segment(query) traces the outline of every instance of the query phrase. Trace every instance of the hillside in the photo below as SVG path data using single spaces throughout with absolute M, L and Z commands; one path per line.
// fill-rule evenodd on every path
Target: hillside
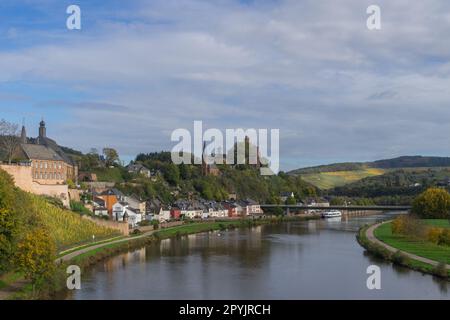
M 299 175 L 304 180 L 314 185 L 319 188 L 324 190 L 342 186 L 370 177 L 379 176 L 393 170 L 402 169 L 414 169 L 441 168 L 450 167 L 450 157 L 434 157 L 412 156 L 403 156 L 398 158 L 380 160 L 369 162 L 355 162 L 337 163 L 326 165 L 296 169 L 287 173 L 290 175 Z
M 378 204 L 410 204 L 413 198 L 428 188 L 435 187 L 450 188 L 450 168 L 405 168 L 396 170 L 391 169 L 382 175 L 364 178 L 358 181 L 346 185 L 340 186 L 327 190 L 327 194 L 332 197 L 363 198 L 369 198 Z
M 307 182 L 319 188 L 324 190 L 333 188 L 338 186 L 342 186 L 362 179 L 368 177 L 380 175 L 384 174 L 386 170 L 374 168 L 368 168 L 364 169 L 350 171 L 338 171 L 311 173 L 301 174 L 302 179 Z
M 15 187 L 10 176 L 2 170 L 0 170 L 0 196 L 1 200 L 10 199 L 7 203 L 0 201 L 0 211 L 6 215 L 14 215 L 14 223 L 18 226 L 23 225 L 24 229 L 19 232 L 18 236 L 30 229 L 32 229 L 34 225 L 47 231 L 52 241 L 58 249 L 65 248 L 72 245 L 88 242 L 92 240 L 92 235 L 99 239 L 116 235 L 117 231 L 107 228 L 99 226 L 92 222 L 81 218 L 79 214 L 75 213 L 52 204 L 45 198 L 27 193 Z

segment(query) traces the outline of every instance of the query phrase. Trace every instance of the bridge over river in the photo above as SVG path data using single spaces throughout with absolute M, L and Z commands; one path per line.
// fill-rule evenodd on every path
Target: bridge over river
M 267 204 L 263 204 L 260 208 L 275 208 L 277 207 L 285 209 L 308 210 L 338 210 L 361 211 L 409 211 L 411 208 L 411 206 L 379 206 L 375 205 L 367 206 L 356 206 L 358 205 L 350 206 L 335 205 L 325 206 L 318 206 L 310 205 L 312 206 L 300 205 L 287 205 Z
M 363 206 L 359 206 L 355 205 L 351 206 L 334 205 L 326 206 L 318 206 L 310 205 L 312 206 L 302 205 L 284 205 L 268 204 L 261 205 L 261 209 L 280 208 L 285 209 L 285 214 L 288 215 L 293 211 L 310 210 L 339 210 L 345 213 L 352 214 L 350 215 L 370 214 L 370 212 L 395 211 L 410 211 L 411 206 L 390 206 L 386 205 L 382 206 L 377 205 Z

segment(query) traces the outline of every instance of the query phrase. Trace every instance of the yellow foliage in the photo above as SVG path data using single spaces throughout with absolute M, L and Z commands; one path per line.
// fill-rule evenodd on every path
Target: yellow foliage
M 100 226 L 91 221 L 83 219 L 80 215 L 71 211 L 62 209 L 49 204 L 46 200 L 36 196 L 31 196 L 34 208 L 44 227 L 51 231 L 49 236 L 52 238 L 59 248 L 67 247 L 72 245 L 90 241 L 93 234 L 97 240 L 120 234 L 117 231 L 106 227 Z
M 441 235 L 443 229 L 435 227 L 429 227 L 427 230 L 427 240 L 433 243 L 438 243 L 440 235 Z
M 51 277 L 55 268 L 54 261 L 56 253 L 56 247 L 49 234 L 44 228 L 38 228 L 40 229 L 35 229 L 27 233 L 18 244 L 14 259 L 16 268 L 25 273 L 26 278 L 33 280 L 33 284 L 40 280 L 44 280 Z

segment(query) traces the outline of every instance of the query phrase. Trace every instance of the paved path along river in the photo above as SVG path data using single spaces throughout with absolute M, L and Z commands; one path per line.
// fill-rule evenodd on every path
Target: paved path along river
M 383 221 L 385 222 L 378 223 L 371 226 L 367 229 L 366 234 L 368 240 L 384 247 L 388 250 L 392 252 L 396 252 L 399 250 L 381 241 L 375 237 L 374 233 L 375 229 L 379 227 L 381 225 L 388 222 L 389 221 Z M 412 259 L 416 260 L 436 266 L 439 263 L 433 260 L 403 251 L 401 251 L 402 253 Z M 450 269 L 450 265 L 447 264 L 445 268 Z

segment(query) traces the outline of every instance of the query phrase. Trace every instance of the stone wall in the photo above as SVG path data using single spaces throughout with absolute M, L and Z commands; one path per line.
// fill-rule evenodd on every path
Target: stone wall
M 93 189 L 100 191 L 102 191 L 106 189 L 111 188 L 115 186 L 115 183 L 113 182 L 82 182 L 85 184 L 90 188 Z
M 32 167 L 30 166 L 12 165 L 0 164 L 0 169 L 2 169 L 11 175 L 13 178 L 16 186 L 25 191 L 35 194 L 40 195 L 44 195 L 56 197 L 62 200 L 63 204 L 68 207 L 70 204 L 70 200 L 68 190 L 68 186 L 63 184 L 41 184 L 33 180 L 32 175 Z

